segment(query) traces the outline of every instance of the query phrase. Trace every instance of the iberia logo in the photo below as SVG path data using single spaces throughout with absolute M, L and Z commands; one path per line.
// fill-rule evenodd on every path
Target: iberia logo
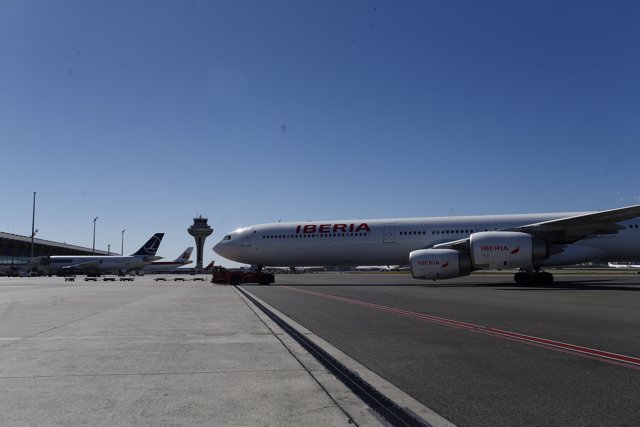
M 444 261 L 442 265 L 441 264 L 441 268 L 445 268 L 449 265 L 449 261 Z
M 511 254 L 515 254 L 519 253 L 520 249 L 520 246 L 518 246 L 514 248 L 510 253 Z

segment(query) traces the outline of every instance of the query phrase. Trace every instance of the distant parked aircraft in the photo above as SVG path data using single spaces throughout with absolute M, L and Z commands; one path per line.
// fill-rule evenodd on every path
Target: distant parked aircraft
M 136 252 L 129 256 L 100 256 L 96 255 L 80 256 L 76 255 L 68 256 L 50 256 L 41 258 L 39 268 L 46 270 L 48 274 L 73 274 L 77 273 L 96 274 L 115 273 L 123 275 L 161 258 L 155 255 L 165 233 L 156 233 Z
M 624 263 L 615 263 L 609 262 L 608 265 L 610 268 L 623 269 L 640 269 L 640 264 Z
M 388 266 L 384 266 L 381 265 L 377 266 L 359 266 L 355 267 L 355 271 L 364 272 L 378 272 L 391 271 L 391 270 Z
M 175 269 L 179 267 L 194 262 L 189 260 L 190 257 L 193 251 L 194 247 L 188 247 L 180 256 L 173 261 L 155 261 L 142 267 L 138 272 L 146 273 L 150 273 L 167 272 Z
M 193 274 L 191 275 L 198 274 L 209 274 L 213 272 L 214 262 L 216 261 L 211 261 L 207 266 L 200 270 L 193 267 L 182 267 L 164 271 L 160 272 L 160 274 Z

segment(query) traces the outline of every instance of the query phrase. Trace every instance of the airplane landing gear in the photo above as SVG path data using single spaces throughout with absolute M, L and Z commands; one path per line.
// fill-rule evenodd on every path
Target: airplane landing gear
M 522 285 L 549 285 L 553 283 L 554 279 L 552 273 L 545 272 L 539 269 L 535 269 L 534 271 L 526 270 L 521 271 L 515 274 L 514 279 L 517 284 Z

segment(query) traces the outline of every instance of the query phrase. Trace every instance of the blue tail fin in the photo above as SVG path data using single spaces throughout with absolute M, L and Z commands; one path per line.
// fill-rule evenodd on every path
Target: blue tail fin
M 135 253 L 133 255 L 151 256 L 155 255 L 158 248 L 165 233 L 156 233 Z

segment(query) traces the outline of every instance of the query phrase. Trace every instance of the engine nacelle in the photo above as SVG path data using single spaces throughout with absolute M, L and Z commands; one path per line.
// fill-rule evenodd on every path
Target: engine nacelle
M 472 269 L 470 257 L 456 250 L 450 249 L 423 249 L 410 252 L 410 265 L 412 276 L 417 279 L 430 279 L 434 280 L 452 278 L 470 274 Z
M 481 269 L 499 269 L 522 268 L 531 268 L 534 263 L 546 259 L 549 255 L 548 244 L 544 240 L 533 238 L 530 234 L 519 232 L 490 231 L 474 233 L 470 235 L 471 258 L 473 267 Z

